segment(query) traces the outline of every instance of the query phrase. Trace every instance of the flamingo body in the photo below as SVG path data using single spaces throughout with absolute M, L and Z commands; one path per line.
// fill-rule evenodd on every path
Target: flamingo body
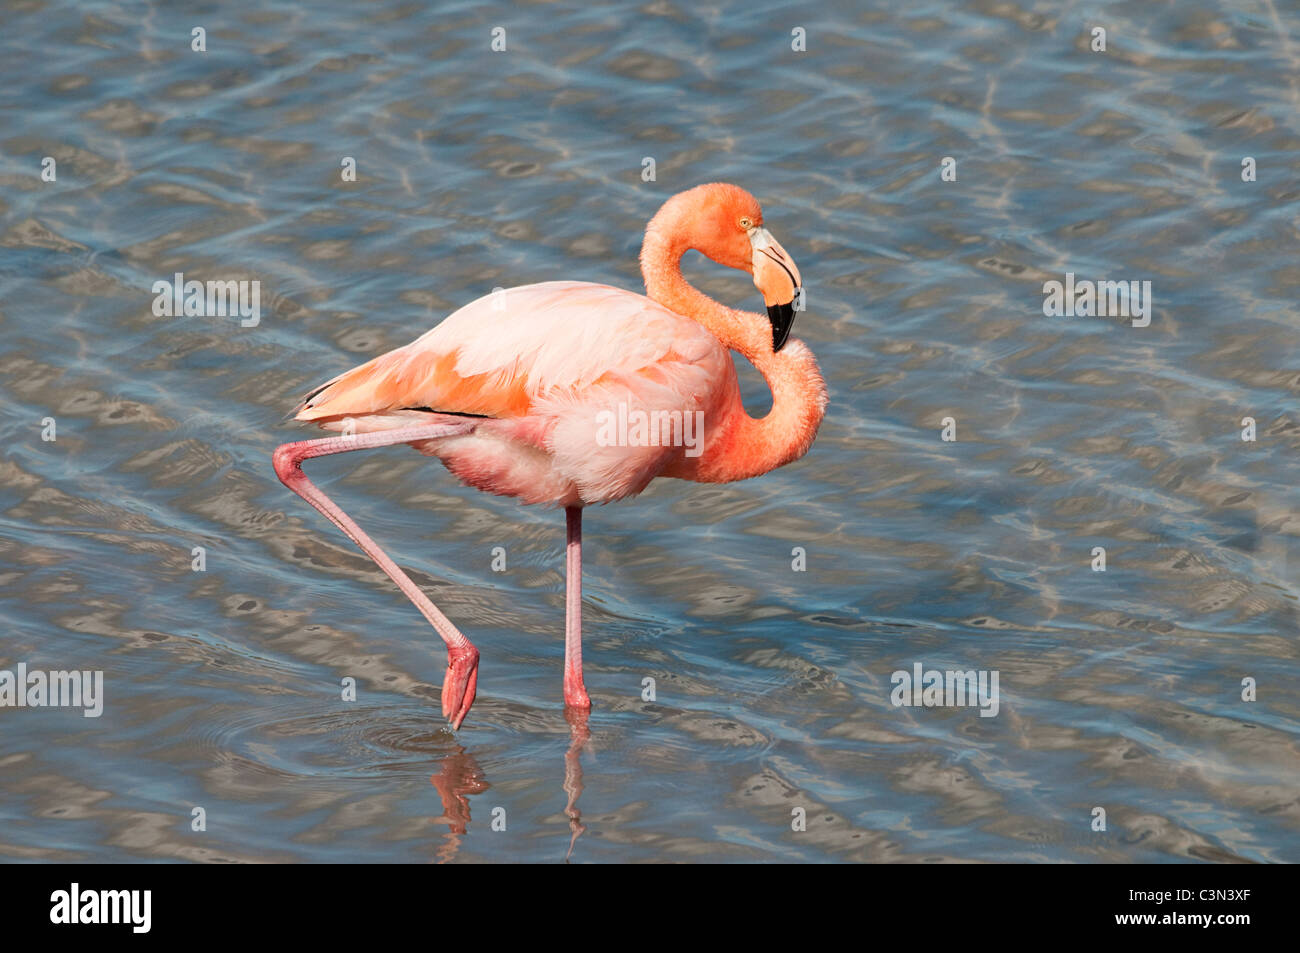
M 560 280 L 518 287 L 476 299 L 416 340 L 357 367 L 318 389 L 301 407 L 295 417 L 331 429 L 362 433 L 437 422 L 453 415 L 475 415 L 471 432 L 413 444 L 420 452 L 439 457 L 453 474 L 471 487 L 524 501 L 568 506 L 610 502 L 634 495 L 664 471 L 688 472 L 692 459 L 684 446 L 602 444 L 598 437 L 607 413 L 703 413 L 705 441 L 727 421 L 739 383 L 729 354 L 702 325 L 639 294 L 598 284 Z

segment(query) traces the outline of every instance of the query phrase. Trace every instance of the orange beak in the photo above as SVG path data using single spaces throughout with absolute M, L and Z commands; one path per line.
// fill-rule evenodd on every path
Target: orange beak
M 773 352 L 779 351 L 786 343 L 794 320 L 794 301 L 801 287 L 801 276 L 793 260 L 781 245 L 764 227 L 754 227 L 749 233 L 753 251 L 752 268 L 754 283 L 764 298 L 773 332 Z

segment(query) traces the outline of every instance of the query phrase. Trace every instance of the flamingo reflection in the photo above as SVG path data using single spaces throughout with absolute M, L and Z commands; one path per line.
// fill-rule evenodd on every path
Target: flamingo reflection
M 455 752 L 442 759 L 438 771 L 430 779 L 442 802 L 443 812 L 433 823 L 449 825 L 435 854 L 437 863 L 447 863 L 455 858 L 471 820 L 470 796 L 484 793 L 490 786 L 479 763 L 464 747 L 458 746 Z M 583 774 L 580 758 L 591 736 L 589 725 L 589 710 L 566 706 L 565 717 L 570 729 L 570 742 L 565 754 L 563 787 L 567 800 L 564 812 L 569 821 L 571 835 L 565 862 L 570 862 L 577 839 L 588 829 L 582 823 L 578 802 L 583 790 Z

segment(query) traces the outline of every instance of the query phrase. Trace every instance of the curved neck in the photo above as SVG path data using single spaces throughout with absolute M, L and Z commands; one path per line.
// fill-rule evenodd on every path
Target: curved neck
M 757 314 L 729 308 L 702 293 L 686 280 L 680 270 L 681 259 L 688 248 L 671 227 L 665 227 L 658 215 L 648 226 L 641 253 L 641 264 L 648 297 L 677 313 L 694 319 L 708 329 L 726 348 L 737 351 L 757 367 L 763 350 L 771 357 L 771 334 L 769 320 Z
M 734 377 L 727 405 L 713 425 L 715 431 L 702 455 L 684 460 L 670 475 L 707 482 L 725 482 L 759 475 L 802 457 L 811 446 L 828 404 L 825 384 L 811 350 L 801 341 L 791 338 L 780 352 L 773 353 L 770 323 L 765 316 L 726 307 L 693 287 L 680 272 L 680 259 L 688 248 L 661 214 L 650 222 L 640 256 L 648 296 L 676 313 L 695 319 L 713 334 L 725 348 L 739 352 L 760 372 L 772 393 L 772 408 L 764 418 L 752 419 L 744 409 Z

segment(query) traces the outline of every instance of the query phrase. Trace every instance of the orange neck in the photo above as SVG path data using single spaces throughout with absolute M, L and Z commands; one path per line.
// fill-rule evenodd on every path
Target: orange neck
M 648 226 L 640 257 L 648 296 L 676 313 L 693 318 L 715 335 L 724 347 L 739 352 L 760 372 L 772 392 L 773 404 L 769 414 L 756 420 L 745 411 L 735 379 L 721 416 L 713 422 L 714 434 L 701 456 L 685 459 L 665 474 L 705 482 L 727 482 L 756 476 L 803 457 L 813 442 L 827 405 L 827 389 L 811 350 L 801 341 L 791 338 L 780 352 L 773 353 L 770 322 L 764 315 L 728 308 L 691 286 L 680 272 L 680 259 L 688 248 L 661 212 Z

